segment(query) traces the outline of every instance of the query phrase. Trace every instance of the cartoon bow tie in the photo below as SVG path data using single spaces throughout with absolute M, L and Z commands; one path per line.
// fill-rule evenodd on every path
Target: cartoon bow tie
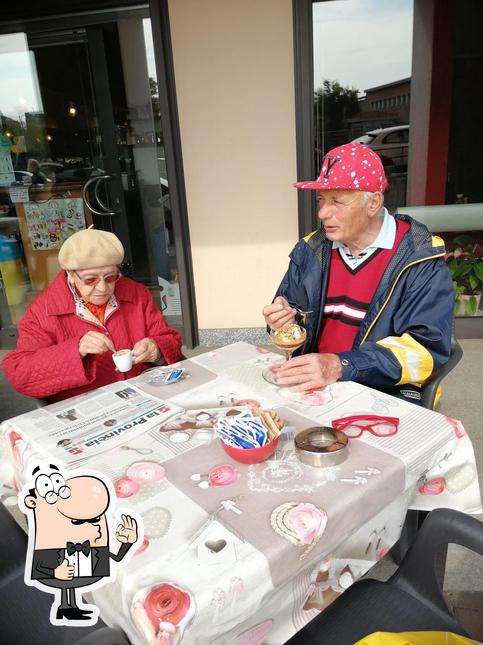
M 66 550 L 68 555 L 72 555 L 76 552 L 82 551 L 86 557 L 89 555 L 91 548 L 90 542 L 91 541 L 87 540 L 82 543 L 67 542 Z

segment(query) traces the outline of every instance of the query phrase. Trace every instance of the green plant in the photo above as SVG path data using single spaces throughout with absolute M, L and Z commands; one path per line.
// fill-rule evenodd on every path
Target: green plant
M 478 305 L 477 295 L 483 290 L 483 267 L 482 246 L 470 235 L 466 234 L 454 238 L 454 248 L 451 248 L 445 257 L 453 282 L 455 293 L 455 313 L 458 308 L 461 301 L 464 302 L 464 307 L 466 315 L 475 315 Z M 458 297 L 462 295 L 471 296 L 463 301 Z

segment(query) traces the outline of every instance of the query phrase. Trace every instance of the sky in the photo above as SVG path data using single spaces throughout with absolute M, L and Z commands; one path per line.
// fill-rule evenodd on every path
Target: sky
M 39 90 L 34 57 L 28 49 L 25 34 L 21 33 L 0 35 L 0 111 L 12 118 L 17 118 L 27 112 L 42 111 L 42 103 Z
M 145 43 L 146 55 L 149 76 L 157 81 L 157 76 L 156 72 L 154 54 L 154 49 L 151 26 L 151 22 L 149 18 L 143 20 L 143 27 Z
M 355 87 L 362 95 L 365 89 L 410 77 L 412 58 L 413 0 L 332 0 L 314 3 L 313 15 L 314 41 L 314 89 L 321 87 L 324 80 L 337 81 L 344 87 Z
M 24 112 L 35 112 L 43 110 L 35 63 L 35 58 L 33 52 L 29 52 L 25 34 L 19 33 L 0 35 L 0 112 L 12 118 L 18 119 L 19 115 L 24 118 Z M 149 75 L 156 80 L 153 45 L 150 23 L 150 19 L 143 19 L 143 28 L 145 37 L 146 53 Z

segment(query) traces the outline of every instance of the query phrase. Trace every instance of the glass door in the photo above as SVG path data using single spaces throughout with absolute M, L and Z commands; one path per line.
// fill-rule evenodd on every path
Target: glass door
M 103 23 L 79 25 L 74 28 L 26 32 L 0 35 L 0 77 L 6 85 L 0 95 L 0 269 L 3 287 L 0 297 L 1 329 L 14 329 L 29 302 L 52 281 L 58 269 L 57 256 L 60 246 L 70 234 L 93 223 L 98 228 L 114 232 L 122 241 L 126 251 L 123 272 L 147 286 L 170 325 L 182 330 L 183 324 L 179 290 L 179 274 L 174 240 L 158 88 L 149 15 L 142 9 Z

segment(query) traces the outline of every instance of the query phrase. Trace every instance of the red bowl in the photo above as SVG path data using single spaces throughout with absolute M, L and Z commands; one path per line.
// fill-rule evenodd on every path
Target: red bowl
M 228 455 L 233 459 L 241 463 L 250 464 L 258 463 L 266 460 L 274 453 L 279 441 L 280 435 L 272 441 L 261 447 L 253 448 L 239 448 L 228 445 L 222 440 L 220 440 L 223 448 Z

